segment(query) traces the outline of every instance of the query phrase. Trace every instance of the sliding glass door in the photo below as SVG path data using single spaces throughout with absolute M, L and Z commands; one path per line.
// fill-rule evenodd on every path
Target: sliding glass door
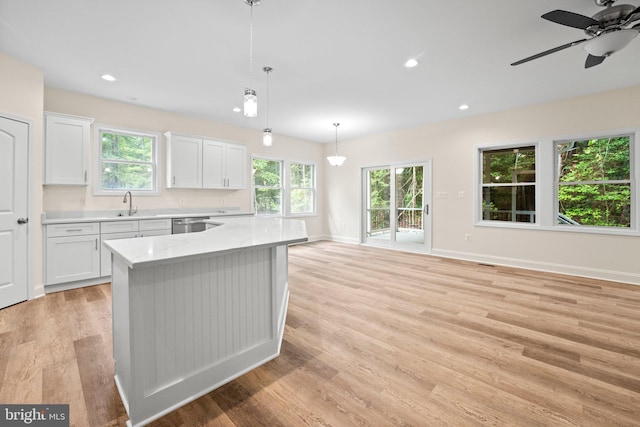
M 430 180 L 431 174 L 430 161 L 421 163 L 367 168 L 363 169 L 363 243 L 411 251 L 429 253 L 431 248 L 431 226 L 430 215 L 431 189 Z

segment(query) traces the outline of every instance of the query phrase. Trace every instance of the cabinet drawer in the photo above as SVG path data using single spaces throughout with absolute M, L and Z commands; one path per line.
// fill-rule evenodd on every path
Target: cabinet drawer
M 94 223 L 75 223 L 57 224 L 53 224 L 47 225 L 47 237 L 58 237 L 82 235 L 98 234 L 100 231 L 100 223 L 96 222 Z
M 130 221 L 119 221 L 101 222 L 101 234 L 110 233 L 134 232 L 138 231 L 138 221 L 134 220 Z
M 141 231 L 154 230 L 158 230 L 171 229 L 171 219 L 154 219 L 150 220 L 139 220 L 139 230 Z

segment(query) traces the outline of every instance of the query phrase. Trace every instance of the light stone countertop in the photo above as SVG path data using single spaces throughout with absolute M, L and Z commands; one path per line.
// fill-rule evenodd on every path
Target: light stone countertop
M 242 218 L 216 218 L 208 221 L 217 226 L 201 232 L 105 241 L 104 245 L 117 257 L 124 261 L 129 268 L 139 268 L 163 263 L 184 261 L 189 258 L 196 258 L 255 247 L 273 246 L 304 242 L 308 240 L 305 222 L 303 220 L 259 217 L 246 217 Z
M 253 216 L 253 212 L 242 211 L 237 208 L 232 208 L 193 209 L 186 209 L 184 210 L 172 209 L 145 210 L 130 216 L 126 214 L 119 216 L 123 211 L 65 211 L 43 212 L 41 220 L 42 225 L 54 224 L 69 223 L 103 222 L 112 221 L 143 220 L 156 219 L 166 219 L 192 217 L 217 217 L 240 216 Z

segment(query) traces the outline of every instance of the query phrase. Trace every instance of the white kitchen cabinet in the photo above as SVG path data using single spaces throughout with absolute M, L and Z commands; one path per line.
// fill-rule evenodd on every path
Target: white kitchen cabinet
M 75 235 L 60 237 L 48 237 L 46 247 L 46 284 L 49 285 L 88 279 L 96 278 L 100 276 L 100 234 L 91 234 L 89 235 Z
M 67 185 L 88 185 L 88 173 L 90 142 L 90 129 L 93 119 L 55 113 L 45 112 L 45 135 L 44 184 Z
M 247 157 L 246 145 L 197 137 L 177 135 L 167 131 L 165 135 L 167 139 L 167 188 L 193 188 L 216 189 L 246 189 Z
M 104 241 L 111 240 L 125 239 L 130 238 L 134 238 L 138 237 L 138 231 L 131 231 L 127 232 L 111 233 L 101 234 L 101 258 L 100 277 L 111 276 L 111 253 L 108 249 L 103 246 Z
M 138 233 L 139 221 L 135 220 L 127 220 L 123 221 L 102 222 L 100 225 L 101 237 L 101 246 L 100 276 L 111 276 L 111 254 L 109 250 L 103 246 L 103 242 L 107 240 L 113 240 L 138 237 Z
M 167 132 L 165 134 L 167 142 L 167 161 L 166 165 L 167 181 L 167 188 L 202 188 L 202 138 L 199 138 L 177 135 Z
M 163 235 L 167 235 L 172 233 L 171 226 L 172 224 L 171 219 L 151 219 L 147 220 L 139 220 L 139 228 L 138 237 L 146 237 Z
M 203 139 L 203 188 L 216 189 L 244 189 L 246 185 L 245 177 L 246 173 L 246 146 L 239 144 Z

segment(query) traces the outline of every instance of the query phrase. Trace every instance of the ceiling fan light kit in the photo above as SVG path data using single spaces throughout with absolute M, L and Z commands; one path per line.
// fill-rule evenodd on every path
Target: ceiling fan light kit
M 585 68 L 590 68 L 601 63 L 608 57 L 626 47 L 640 32 L 640 23 L 636 23 L 640 18 L 640 8 L 629 4 L 613 5 L 616 0 L 595 0 L 596 5 L 606 8 L 591 17 L 572 12 L 561 10 L 555 10 L 542 15 L 543 19 L 562 25 L 583 30 L 589 38 L 574 41 L 548 50 L 515 62 L 510 65 L 514 66 L 519 65 L 580 44 L 584 44 L 583 48 L 589 54 L 585 63 Z

